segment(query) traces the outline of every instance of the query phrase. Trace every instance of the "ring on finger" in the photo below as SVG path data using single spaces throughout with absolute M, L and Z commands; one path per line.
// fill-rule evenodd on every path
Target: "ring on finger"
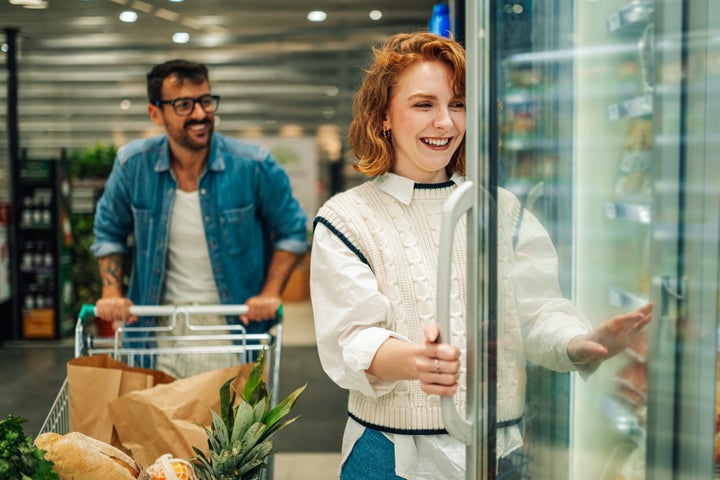
M 436 358 L 434 360 L 435 369 L 435 373 L 439 373 L 440 371 L 440 365 L 439 360 L 440 359 Z

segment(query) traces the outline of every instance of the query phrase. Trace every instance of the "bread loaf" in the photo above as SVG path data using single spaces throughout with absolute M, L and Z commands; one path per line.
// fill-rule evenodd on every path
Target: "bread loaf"
M 78 432 L 72 432 L 62 435 L 50 432 L 39 435 L 35 440 L 35 446 L 47 452 L 45 457 L 55 463 L 54 468 L 62 480 L 137 480 L 141 474 L 141 469 L 134 459 L 113 446 Z

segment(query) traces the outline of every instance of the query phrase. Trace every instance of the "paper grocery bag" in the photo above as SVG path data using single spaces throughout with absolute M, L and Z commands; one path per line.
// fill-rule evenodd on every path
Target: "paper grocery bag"
M 110 401 L 110 411 L 122 448 L 127 450 L 140 465 L 147 467 L 163 454 L 169 453 L 178 458 L 188 458 L 195 455 L 192 446 L 196 447 L 207 454 L 207 435 L 200 425 L 211 427 L 211 409 L 219 413 L 220 404 L 219 391 L 223 384 L 231 378 L 235 378 L 235 391 L 240 392 L 253 367 L 253 364 L 242 364 L 234 367 L 206 372 L 166 384 L 157 385 L 148 389 L 136 390 Z
M 158 384 L 171 382 L 175 379 L 162 371 L 131 367 L 106 355 L 97 355 L 76 358 L 67 362 L 67 373 L 69 402 L 68 407 L 70 430 L 79 432 L 110 444 L 119 446 L 114 430 L 109 408 L 109 403 L 120 396 L 133 391 L 150 388 Z

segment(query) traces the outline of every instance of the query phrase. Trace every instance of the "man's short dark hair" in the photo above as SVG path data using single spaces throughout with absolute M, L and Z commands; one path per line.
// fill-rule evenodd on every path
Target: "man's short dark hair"
M 162 86 L 164 79 L 170 76 L 175 76 L 180 84 L 188 81 L 194 84 L 200 84 L 209 81 L 208 67 L 204 64 L 180 59 L 175 59 L 154 66 L 147 75 L 147 88 L 148 100 L 151 104 L 156 101 L 162 100 Z

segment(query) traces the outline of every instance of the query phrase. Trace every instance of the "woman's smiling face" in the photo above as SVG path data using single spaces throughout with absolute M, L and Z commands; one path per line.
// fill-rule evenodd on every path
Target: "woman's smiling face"
M 390 130 L 395 156 L 392 172 L 411 179 L 419 183 L 438 183 L 449 179 L 445 168 L 451 160 L 453 154 L 461 144 L 466 130 L 466 117 L 465 98 L 454 94 L 450 81 L 451 68 L 439 61 L 420 62 L 410 67 L 398 77 L 398 81 L 392 92 L 390 102 L 383 125 L 384 130 Z

